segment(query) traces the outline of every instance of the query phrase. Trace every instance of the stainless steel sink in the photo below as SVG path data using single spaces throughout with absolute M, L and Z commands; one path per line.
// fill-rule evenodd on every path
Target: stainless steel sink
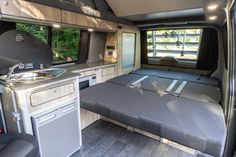
M 6 81 L 10 82 L 23 83 L 29 83 L 37 81 L 44 81 L 46 80 L 55 78 L 65 73 L 67 71 L 64 69 L 59 69 L 53 68 L 55 69 L 47 69 L 36 71 L 26 72 L 15 74 L 12 75 L 9 80 Z

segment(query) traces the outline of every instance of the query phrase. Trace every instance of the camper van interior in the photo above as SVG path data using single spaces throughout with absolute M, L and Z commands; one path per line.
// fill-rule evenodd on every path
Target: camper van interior
M 236 2 L 232 0 L 0 0 L 0 157 L 236 157 L 236 104 L 235 100 L 236 88 Z

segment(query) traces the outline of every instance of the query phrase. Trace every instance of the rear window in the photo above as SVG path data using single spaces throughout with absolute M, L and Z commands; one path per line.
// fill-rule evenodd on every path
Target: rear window
M 167 29 L 169 30 L 164 29 L 166 30 L 161 30 L 147 31 L 147 44 L 148 58 L 160 58 L 168 56 L 171 56 L 177 59 L 182 60 L 186 60 L 197 61 L 198 57 L 199 48 L 201 39 L 202 29 Z

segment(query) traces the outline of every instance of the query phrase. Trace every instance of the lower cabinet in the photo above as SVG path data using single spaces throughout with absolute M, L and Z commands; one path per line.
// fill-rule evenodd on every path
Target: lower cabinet
M 117 76 L 117 66 L 113 66 L 111 67 L 107 67 L 102 69 L 102 81 L 104 82 L 113 78 Z

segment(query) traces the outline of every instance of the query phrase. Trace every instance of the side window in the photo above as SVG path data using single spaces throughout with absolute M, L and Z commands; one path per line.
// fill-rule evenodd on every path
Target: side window
M 48 43 L 48 31 L 47 26 L 42 26 L 38 25 L 30 24 L 17 23 L 16 25 L 16 29 L 19 30 L 28 32 L 32 34 L 39 39 L 46 43 Z
M 78 60 L 80 40 L 80 29 L 64 28 L 53 28 L 52 31 L 52 41 L 53 59 L 53 63 L 56 64 L 66 63 L 75 62 Z
M 171 56 L 176 58 L 177 59 L 182 60 L 186 60 L 197 61 L 198 57 L 199 48 L 201 37 L 202 29 L 171 29 L 169 30 L 163 30 L 147 31 L 147 44 L 148 58 L 161 58 L 167 56 Z
M 44 42 L 50 44 L 51 47 L 53 52 L 53 64 L 61 64 L 66 63 L 77 62 L 78 60 L 79 53 L 80 39 L 80 29 L 76 28 L 50 28 L 52 27 L 38 25 L 32 24 L 16 23 L 16 29 L 19 30 L 28 32 Z

